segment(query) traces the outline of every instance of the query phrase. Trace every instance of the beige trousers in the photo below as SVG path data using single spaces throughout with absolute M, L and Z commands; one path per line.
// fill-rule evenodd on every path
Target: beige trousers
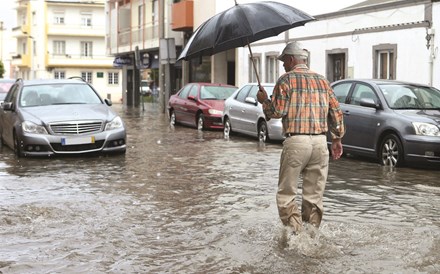
M 292 226 L 295 232 L 300 232 L 302 229 L 302 223 L 307 222 L 319 228 L 323 214 L 323 196 L 328 174 L 329 154 L 325 135 L 297 135 L 286 138 L 283 144 L 283 150 L 281 155 L 279 175 L 278 190 L 276 197 L 279 214 L 280 218 L 284 225 Z M 302 197 L 301 214 L 298 207 L 299 205 L 296 200 L 300 175 L 302 175 Z

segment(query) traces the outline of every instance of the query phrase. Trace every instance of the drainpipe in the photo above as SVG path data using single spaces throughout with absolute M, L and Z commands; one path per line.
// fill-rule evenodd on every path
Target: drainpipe
M 429 66 L 429 85 L 432 86 L 433 84 L 434 64 L 434 60 L 436 56 L 435 51 L 434 37 L 435 35 L 435 29 L 431 27 L 432 28 L 426 29 L 426 36 L 425 38 L 427 42 L 426 45 L 428 50 L 430 51 L 429 56 L 429 62 L 428 60 Z

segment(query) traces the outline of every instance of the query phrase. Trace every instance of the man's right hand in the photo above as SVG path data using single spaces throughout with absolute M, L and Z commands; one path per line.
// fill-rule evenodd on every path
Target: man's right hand
M 268 97 L 267 93 L 264 88 L 264 87 L 260 86 L 259 89 L 259 91 L 257 93 L 257 99 L 259 103 L 264 104 L 262 103 L 268 99 Z

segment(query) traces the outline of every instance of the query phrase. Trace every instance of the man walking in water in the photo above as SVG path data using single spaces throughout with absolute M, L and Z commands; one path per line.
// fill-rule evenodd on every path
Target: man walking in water
M 257 95 L 258 101 L 263 105 L 263 109 L 267 119 L 274 118 L 282 118 L 283 128 L 286 138 L 283 143 L 283 148 L 280 163 L 278 189 L 276 197 L 279 216 L 284 225 L 292 227 L 294 234 L 299 233 L 303 227 L 303 222 L 308 223 L 317 228 L 320 226 L 323 214 L 323 196 L 328 174 L 329 154 L 326 139 L 326 133 L 329 129 L 332 137 L 331 151 L 333 159 L 339 159 L 343 152 L 341 140 L 345 132 L 343 120 L 343 115 L 333 91 L 327 79 L 317 73 L 310 71 L 306 64 L 309 55 L 308 51 L 302 48 L 298 42 L 292 42 L 287 44 L 282 53 L 278 58 L 283 64 L 286 73 L 280 76 L 273 91 L 272 99 L 268 98 L 266 91 L 261 87 Z M 297 188 L 300 175 L 302 175 L 302 198 L 301 213 L 296 202 Z

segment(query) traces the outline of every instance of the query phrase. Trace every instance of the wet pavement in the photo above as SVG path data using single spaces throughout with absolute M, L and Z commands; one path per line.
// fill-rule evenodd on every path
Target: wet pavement
M 157 104 L 147 103 L 146 110 L 113 106 L 122 116 L 128 128 L 128 147 L 126 155 L 111 156 L 29 159 L 15 157 L 9 148 L 0 148 L 0 273 L 355 273 L 440 273 L 440 171 L 403 168 L 391 170 L 372 162 L 349 158 L 330 162 L 329 180 L 324 199 L 324 218 L 319 232 L 309 230 L 292 238 L 278 219 L 275 198 L 281 144 L 259 144 L 256 140 L 241 136 L 233 136 L 227 141 L 219 131 L 199 132 L 195 129 L 180 126 L 170 127 L 166 115 L 159 112 Z

